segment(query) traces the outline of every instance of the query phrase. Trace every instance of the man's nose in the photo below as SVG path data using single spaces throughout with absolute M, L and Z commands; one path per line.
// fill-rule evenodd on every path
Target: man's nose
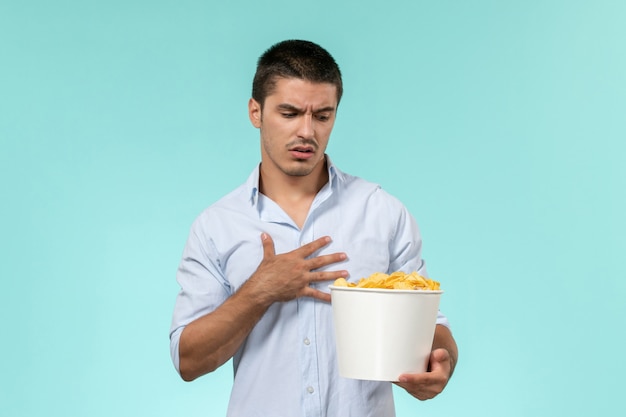
M 303 138 L 310 139 L 314 137 L 313 116 L 309 114 L 304 114 L 301 119 L 299 128 L 298 135 Z

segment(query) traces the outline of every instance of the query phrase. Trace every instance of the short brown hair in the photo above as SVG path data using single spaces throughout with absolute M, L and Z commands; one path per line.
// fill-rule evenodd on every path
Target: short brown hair
M 297 78 L 316 83 L 330 83 L 336 87 L 338 104 L 343 92 L 341 72 L 333 57 L 322 47 L 310 41 L 298 40 L 287 40 L 278 43 L 269 48 L 258 60 L 257 67 L 253 82 L 252 93 L 252 98 L 263 106 L 265 98 L 273 92 L 277 78 Z

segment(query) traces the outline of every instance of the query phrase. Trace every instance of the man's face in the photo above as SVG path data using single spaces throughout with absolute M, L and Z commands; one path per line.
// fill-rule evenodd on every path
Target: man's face
M 262 111 L 260 104 L 251 98 L 249 104 L 249 116 L 253 125 L 260 129 L 263 168 L 289 176 L 306 176 L 314 172 L 320 173 L 324 166 L 324 155 L 335 120 L 337 105 L 337 94 L 335 85 L 327 83 L 315 83 L 295 78 L 279 78 L 272 93 L 267 96 Z

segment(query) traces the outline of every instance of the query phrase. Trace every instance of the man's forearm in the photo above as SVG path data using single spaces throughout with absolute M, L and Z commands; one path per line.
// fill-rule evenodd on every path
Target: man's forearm
M 260 300 L 254 289 L 247 282 L 241 288 L 214 311 L 188 324 L 181 334 L 179 345 L 179 368 L 181 377 L 185 380 L 190 381 L 215 370 L 231 358 L 235 353 L 271 304 L 265 300 Z

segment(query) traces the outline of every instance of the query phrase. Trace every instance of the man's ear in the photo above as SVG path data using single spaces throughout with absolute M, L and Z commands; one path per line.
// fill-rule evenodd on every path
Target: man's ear
M 254 99 L 250 98 L 248 105 L 249 117 L 251 122 L 254 127 L 259 128 L 261 127 L 261 121 L 262 117 L 260 104 Z

